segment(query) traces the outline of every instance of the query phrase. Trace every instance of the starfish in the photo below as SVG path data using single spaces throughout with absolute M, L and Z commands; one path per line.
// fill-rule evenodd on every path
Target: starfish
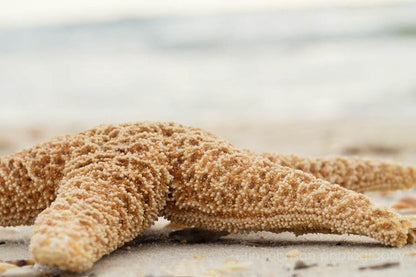
M 32 256 L 37 263 L 77 272 L 88 270 L 97 260 L 136 237 L 140 232 L 150 227 L 160 215 L 176 223 L 217 231 L 240 232 L 264 230 L 274 232 L 292 231 L 296 234 L 312 233 L 353 234 L 368 236 L 390 246 L 399 246 L 414 242 L 415 236 L 411 220 L 386 207 L 379 207 L 373 204 L 368 197 L 359 192 L 372 190 L 405 189 L 416 185 L 416 168 L 392 162 L 354 158 L 306 158 L 298 156 L 257 153 L 236 147 L 224 140 L 203 130 L 174 123 L 142 122 L 129 124 L 104 125 L 73 135 L 62 136 L 0 159 L 0 225 L 7 226 L 35 224 L 29 247 Z

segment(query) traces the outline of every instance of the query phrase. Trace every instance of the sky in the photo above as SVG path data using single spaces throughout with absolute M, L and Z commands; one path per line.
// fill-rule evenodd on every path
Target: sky
M 177 15 L 229 12 L 250 11 L 276 9 L 286 9 L 312 6 L 339 5 L 347 6 L 354 5 L 367 5 L 384 3 L 405 2 L 402 0 L 226 0 L 142 0 L 62 0 L 58 1 L 54 0 L 0 0 L 0 27 L 17 27 L 75 23 L 118 19 L 127 17 Z

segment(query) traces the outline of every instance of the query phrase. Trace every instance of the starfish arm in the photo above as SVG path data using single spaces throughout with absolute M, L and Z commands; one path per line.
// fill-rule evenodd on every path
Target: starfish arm
M 171 186 L 172 194 L 164 211 L 166 217 L 177 223 L 214 230 L 234 232 L 267 230 L 275 232 L 292 231 L 298 234 L 313 232 L 344 234 L 357 234 L 372 237 L 387 245 L 400 246 L 413 239 L 410 220 L 386 208 L 378 207 L 372 204 L 366 196 L 317 178 L 310 174 L 287 167 L 280 166 L 261 156 L 252 155 L 232 149 L 203 150 L 202 157 L 196 161 L 189 161 L 181 175 L 188 182 L 182 183 L 174 181 Z
M 314 158 L 295 155 L 287 155 L 264 153 L 263 156 L 280 165 L 308 172 L 319 178 L 326 180 L 331 183 L 338 184 L 344 187 L 358 192 L 362 192 L 380 190 L 401 190 L 408 189 L 416 185 L 416 166 L 407 166 L 391 161 L 387 161 L 371 159 L 364 159 L 356 157 L 324 157 Z
M 55 198 L 58 185 L 63 176 L 62 172 L 65 165 L 65 156 L 68 152 L 68 148 L 62 137 L 46 143 L 44 143 L 30 149 L 24 150 L 12 155 L 0 157 L 0 226 L 7 226 L 28 225 L 33 223 L 37 215 L 48 206 Z
M 131 240 L 142 231 L 152 225 L 156 219 L 160 209 L 164 206 L 169 178 L 166 170 L 146 159 L 138 157 L 132 154 L 121 154 L 114 157 L 103 158 L 91 157 L 92 155 L 85 155 L 71 163 L 59 189 L 57 198 L 52 205 L 41 213 L 36 220 L 30 246 L 30 251 L 36 262 L 46 265 L 57 266 L 62 269 L 80 272 L 89 269 L 95 261 Z M 84 163 L 92 159 L 93 163 L 86 164 Z

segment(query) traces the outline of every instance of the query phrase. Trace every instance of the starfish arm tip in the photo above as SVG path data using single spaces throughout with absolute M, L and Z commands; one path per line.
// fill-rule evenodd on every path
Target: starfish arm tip
M 74 243 L 74 241 L 58 236 L 48 236 L 48 234 L 36 234 L 32 237 L 29 249 L 32 256 L 37 263 L 43 266 L 53 267 L 57 267 L 61 270 L 67 270 L 75 272 L 82 272 L 92 267 L 94 261 L 91 257 L 90 253 L 88 253 L 81 247 L 79 243 Z

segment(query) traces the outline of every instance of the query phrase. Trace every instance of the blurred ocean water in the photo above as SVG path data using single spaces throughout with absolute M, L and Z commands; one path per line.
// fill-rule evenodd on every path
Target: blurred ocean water
M 0 29 L 0 122 L 7 123 L 41 121 L 111 121 L 155 119 L 194 122 L 325 119 L 361 118 L 411 120 L 416 119 L 416 2 L 408 4 L 361 7 L 284 10 L 250 13 L 234 13 L 198 16 L 146 18 L 133 18 L 108 22 L 26 28 Z

